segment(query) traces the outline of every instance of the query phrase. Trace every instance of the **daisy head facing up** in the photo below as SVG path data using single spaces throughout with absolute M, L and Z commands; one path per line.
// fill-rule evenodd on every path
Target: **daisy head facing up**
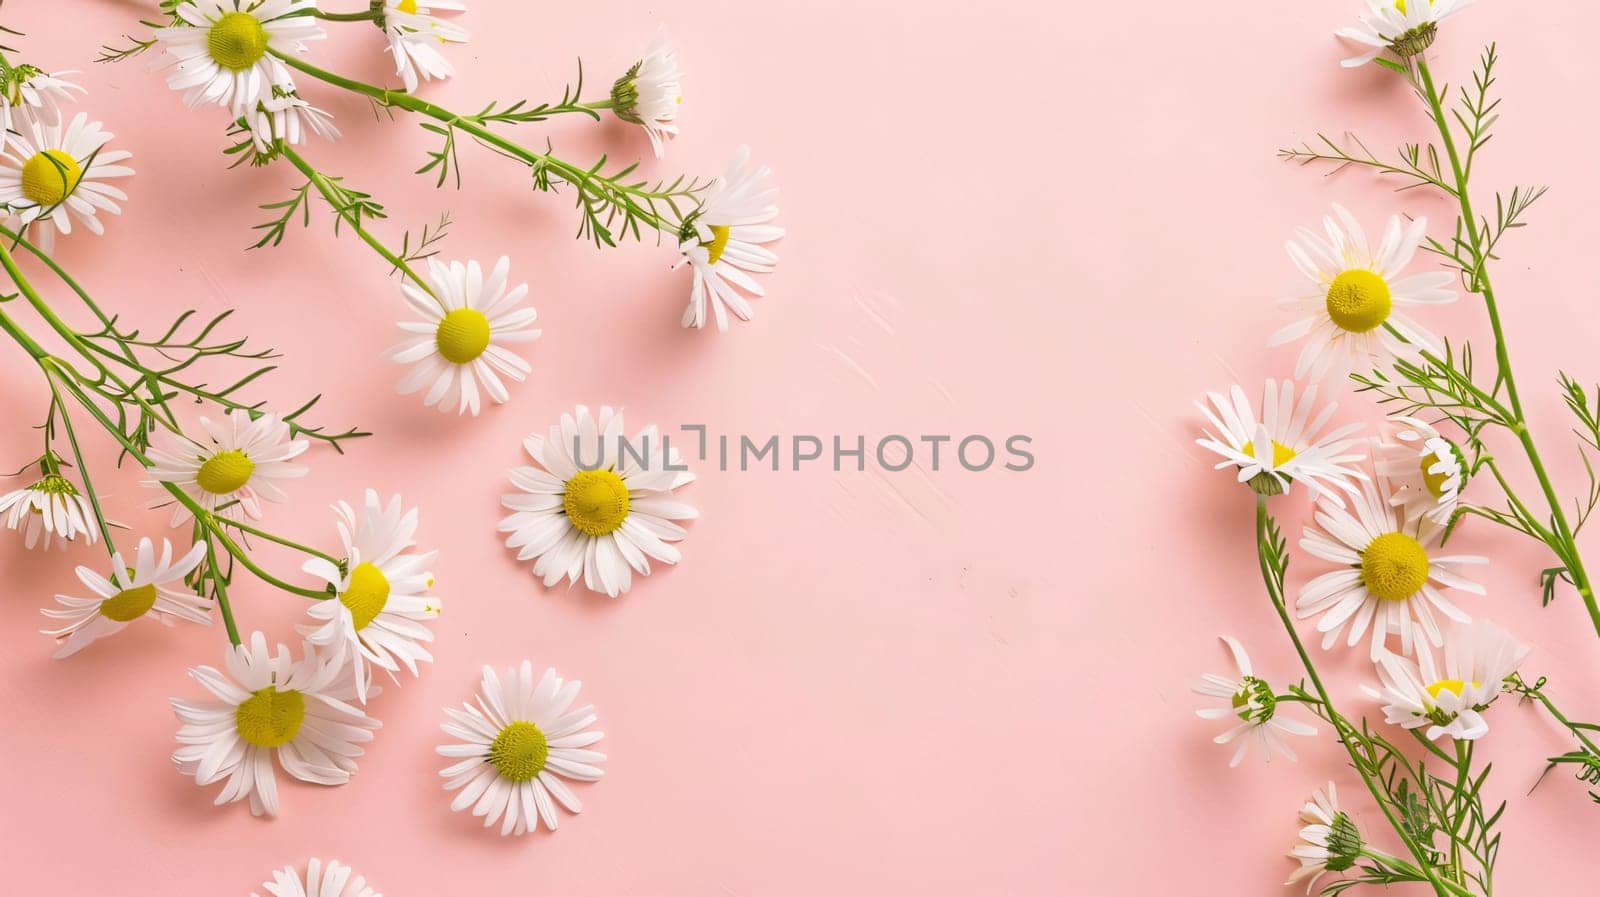
M 1361 428 L 1360 422 L 1329 428 L 1337 406 L 1331 402 L 1319 408 L 1316 403 L 1317 386 L 1308 386 L 1296 402 L 1294 382 L 1269 380 L 1265 383 L 1259 416 L 1241 386 L 1234 385 L 1227 394 L 1207 393 L 1208 403 L 1195 403 L 1211 426 L 1196 443 L 1220 457 L 1215 469 L 1236 468 L 1239 482 L 1247 484 L 1260 495 L 1271 496 L 1288 491 L 1292 482 L 1301 482 L 1315 495 L 1342 506 L 1341 492 L 1355 495 L 1357 482 L 1368 478 L 1355 464 L 1365 458 L 1365 441 L 1353 437 Z
M 151 446 L 148 453 L 150 459 L 148 487 L 162 488 L 168 484 L 179 489 L 204 511 L 261 519 L 264 501 L 282 502 L 288 498 L 277 483 L 306 475 L 307 468 L 288 463 L 309 448 L 309 440 L 292 438 L 290 425 L 275 414 L 232 408 L 220 422 L 203 417 L 198 420 L 205 436 L 198 441 L 176 432 L 167 433 L 163 444 Z M 193 518 L 189 507 L 168 497 L 156 499 L 151 506 L 176 505 L 171 525 L 178 526 Z
M 175 560 L 173 546 L 163 538 L 159 556 L 151 539 L 142 538 L 130 565 L 119 551 L 112 557 L 109 577 L 87 566 L 78 566 L 77 575 L 89 597 L 57 594 L 58 608 L 45 608 L 40 611 L 60 625 L 42 632 L 58 641 L 57 660 L 69 657 L 99 639 L 114 635 L 136 620 L 147 616 L 170 627 L 178 619 L 210 626 L 210 603 L 187 586 L 184 579 L 198 566 L 206 551 L 204 543 L 196 544 Z
M 133 170 L 119 163 L 131 157 L 128 151 L 105 149 L 113 135 L 81 112 L 68 123 L 51 124 L 29 118 L 17 132 L 11 135 L 0 155 L 0 205 L 16 217 L 19 227 L 29 228 L 28 237 L 47 251 L 53 247 L 56 233 L 69 234 L 78 225 L 97 235 L 105 231 L 98 214 L 118 215 L 128 195 L 108 182 L 134 174 Z
M 271 97 L 275 87 L 292 93 L 294 86 L 290 70 L 275 54 L 304 53 L 307 41 L 323 39 L 326 35 L 314 15 L 316 0 L 189 0 L 174 7 L 174 25 L 155 30 L 154 37 L 163 50 L 170 70 L 166 80 L 170 88 L 182 92 L 185 104 L 192 108 L 202 105 L 219 105 L 238 117 L 255 108 L 257 102 Z
M 1483 713 L 1502 694 L 1505 684 L 1532 650 L 1487 619 L 1448 627 L 1441 657 L 1425 643 L 1419 643 L 1413 660 L 1385 651 L 1375 660 L 1381 687 L 1363 686 L 1364 693 L 1382 704 L 1387 722 L 1408 729 L 1426 728 L 1425 736 L 1432 740 L 1446 734 L 1457 740 L 1476 740 L 1489 732 Z

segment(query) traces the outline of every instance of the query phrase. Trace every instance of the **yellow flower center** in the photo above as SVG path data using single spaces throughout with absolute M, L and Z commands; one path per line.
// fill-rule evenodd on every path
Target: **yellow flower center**
M 234 11 L 222 15 L 210 29 L 207 38 L 207 46 L 210 57 L 220 66 L 235 71 L 247 70 L 265 55 L 268 45 L 268 36 L 260 21 L 248 13 Z
M 396 9 L 401 12 L 414 15 L 418 13 L 418 5 L 416 0 L 401 0 L 397 4 Z M 1400 0 L 1403 4 L 1404 0 Z
M 1463 695 L 1467 686 L 1461 679 L 1443 679 L 1426 686 L 1426 690 L 1430 697 L 1437 701 L 1441 692 L 1448 690 L 1458 697 Z M 1472 688 L 1478 687 L 1479 683 L 1473 681 Z
M 1386 533 L 1373 540 L 1361 554 L 1360 577 L 1369 592 L 1382 600 L 1397 601 L 1405 600 L 1418 592 L 1427 581 L 1430 565 L 1426 551 L 1418 541 L 1402 533 Z
M 1389 287 L 1384 279 L 1371 271 L 1352 269 L 1339 274 L 1329 287 L 1326 297 L 1326 309 L 1333 322 L 1344 331 L 1355 333 L 1366 333 L 1382 325 L 1389 315 L 1392 307 L 1392 299 Z
M 1275 440 L 1272 440 L 1272 458 L 1271 463 L 1273 468 L 1279 467 L 1296 457 L 1296 452 L 1291 448 L 1283 445 Z M 1245 454 L 1255 458 L 1253 441 L 1247 441 L 1240 449 Z
M 467 364 L 481 355 L 489 344 L 491 331 L 488 318 L 476 309 L 461 308 L 450 311 L 440 320 L 436 334 L 436 344 L 439 352 L 447 361 L 458 365 Z
M 390 594 L 391 586 L 381 570 L 369 562 L 358 563 L 351 571 L 349 586 L 338 598 L 352 613 L 354 628 L 358 631 L 364 629 L 385 607 Z
M 565 483 L 563 508 L 575 528 L 590 536 L 605 535 L 619 528 L 629 513 L 630 501 L 627 486 L 615 472 L 608 470 L 588 470 L 579 472 Z
M 255 692 L 237 707 L 235 715 L 237 732 L 246 742 L 257 747 L 276 748 L 288 743 L 297 735 L 305 716 L 305 699 L 298 690 L 278 691 L 275 686 L 268 686 Z
M 228 449 L 217 453 L 205 461 L 199 469 L 196 479 L 199 486 L 207 492 L 219 495 L 232 493 L 242 487 L 247 483 L 255 468 L 254 462 L 240 450 Z
M 489 759 L 503 777 L 513 782 L 520 783 L 533 779 L 544 769 L 549 751 L 546 737 L 536 725 L 523 721 L 514 721 L 501 730 L 490 746 Z
M 58 149 L 47 149 L 36 153 L 23 164 L 21 172 L 21 189 L 25 197 L 41 206 L 56 206 L 73 192 L 80 182 L 83 173 L 79 164 L 70 154 Z
M 1435 498 L 1442 497 L 1445 482 L 1449 477 L 1449 472 L 1439 473 L 1430 473 L 1429 469 L 1439 460 L 1435 454 L 1431 453 L 1423 456 L 1420 462 L 1421 471 L 1426 489 Z
M 727 225 L 710 225 L 713 237 L 709 243 L 702 244 L 708 251 L 708 262 L 715 265 L 724 253 L 731 234 L 731 227 Z
M 152 583 L 123 590 L 102 602 L 99 609 L 100 615 L 117 622 L 129 622 L 142 616 L 152 608 L 157 598 L 157 587 Z M 128 575 L 131 580 L 133 571 L 129 570 Z

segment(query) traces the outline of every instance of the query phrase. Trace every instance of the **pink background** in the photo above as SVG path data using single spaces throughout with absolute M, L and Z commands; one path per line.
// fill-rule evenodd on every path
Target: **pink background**
M 1275 146 L 1357 125 L 1375 149 L 1424 135 L 1426 124 L 1402 84 L 1375 69 L 1341 72 L 1332 36 L 1356 2 L 952 5 L 697 2 L 473 3 L 471 46 L 449 50 L 460 76 L 425 93 L 449 106 L 557 96 L 581 51 L 596 96 L 666 21 L 688 72 L 681 139 L 644 171 L 715 173 L 740 141 L 777 172 L 789 236 L 755 322 L 723 335 L 678 330 L 688 280 L 668 247 L 630 245 L 603 255 L 577 240 L 567 198 L 532 195 L 514 164 L 466 144 L 464 193 L 410 175 L 433 142 L 410 122 L 375 121 L 362 100 L 304 87 L 347 131 L 343 143 L 309 147 L 313 161 L 388 204 L 387 239 L 453 211 L 446 257 L 512 255 L 514 278 L 530 282 L 546 335 L 530 351 L 536 374 L 478 420 L 443 417 L 391 392 L 400 370 L 380 360 L 403 306 L 381 263 L 319 216 L 276 249 L 245 253 L 258 210 L 299 182 L 289 169 L 225 170 L 219 110 L 190 113 L 141 62 L 95 67 L 92 55 L 149 10 L 130 2 L 11 3 L 4 16 L 29 62 L 85 70 L 89 109 L 135 154 L 126 212 L 102 239 L 73 236 L 59 255 L 103 302 L 152 327 L 184 308 L 238 308 L 230 327 L 286 354 L 255 395 L 285 405 L 324 391 L 316 421 L 375 430 L 343 458 L 320 448 L 271 526 L 334 547 L 330 502 L 371 486 L 420 503 L 445 605 L 433 668 L 374 702 L 384 727 L 352 783 L 336 790 L 283 782 L 281 818 L 259 821 L 172 771 L 170 695 L 199 695 L 183 669 L 221 659 L 222 630 L 139 625 L 65 663 L 53 662 L 35 610 L 74 584 L 73 563 L 104 563 L 98 548 L 42 556 L 4 538 L 0 849 L 11 894 L 247 894 L 276 867 L 315 855 L 348 861 L 390 896 L 475 893 L 637 895 L 984 894 L 1279 894 L 1303 796 L 1330 776 L 1357 793 L 1332 743 L 1307 744 L 1300 764 L 1227 766 L 1186 688 L 1200 672 L 1229 670 L 1217 633 L 1235 633 L 1279 682 L 1297 673 L 1253 572 L 1250 500 L 1192 446 L 1200 391 L 1287 372 L 1294 355 L 1261 348 L 1280 320 L 1271 301 L 1296 285 L 1282 239 L 1339 198 L 1376 229 L 1393 210 L 1447 218 L 1443 203 L 1350 173 L 1328 180 L 1274 160 Z M 578 402 L 624 406 L 630 426 L 706 423 L 726 434 L 1030 433 L 1039 462 L 1032 472 L 729 472 L 709 468 L 682 494 L 700 508 L 681 563 L 616 600 L 538 585 L 494 533 L 503 468 L 521 463 L 520 440 Z M 1481 43 L 1500 41 L 1506 115 L 1480 175 L 1481 190 L 1538 180 L 1554 186 L 1496 272 L 1531 411 L 1569 493 L 1582 485 L 1552 380 L 1559 366 L 1596 378 L 1595 170 L 1571 102 L 1598 72 L 1588 53 L 1600 12 L 1575 3 L 1482 4 L 1449 25 L 1437 67 L 1462 82 Z M 528 659 L 582 680 L 606 730 L 607 772 L 557 834 L 504 840 L 449 810 L 437 780 L 440 707 L 470 698 L 481 666 Z M 1563 772 L 1523 798 L 1565 739 L 1537 714 L 1505 702 L 1492 712 L 1493 794 L 1510 799 L 1499 879 L 1503 892 L 1573 893 L 1593 876 L 1570 858 L 1592 851 L 1600 812 Z M 1572 593 L 1541 612 L 1534 577 L 1544 555 L 1475 526 L 1462 544 L 1494 554 L 1489 598 L 1469 603 L 1538 645 L 1529 666 L 1576 717 L 1600 718 L 1599 651 Z M 34 456 L 46 394 L 14 351 L 0 358 L 3 467 Z M 649 155 L 636 129 L 569 122 L 520 129 L 578 160 Z M 336 24 L 312 60 L 377 81 L 386 75 L 377 32 Z M 304 607 L 241 576 L 234 591 L 242 625 L 288 641 Z M 118 518 L 159 537 L 165 514 L 136 509 L 149 495 L 130 469 L 102 479 Z M 1371 668 L 1349 651 L 1325 657 L 1339 697 L 1353 708 Z M 1428 320 L 1455 337 L 1485 338 L 1482 312 L 1470 300 Z M 1296 538 L 1303 492 L 1276 503 Z M 1353 804 L 1369 832 L 1382 825 L 1373 807 Z M 1319 565 L 1299 557 L 1292 588 Z

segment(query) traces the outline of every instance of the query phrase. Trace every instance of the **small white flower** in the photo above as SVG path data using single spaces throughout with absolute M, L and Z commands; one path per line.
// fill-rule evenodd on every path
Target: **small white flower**
M 454 69 L 438 47 L 445 43 L 465 43 L 470 39 L 466 28 L 438 17 L 439 12 L 460 12 L 465 10 L 465 4 L 448 0 L 384 0 L 383 27 L 389 42 L 388 52 L 394 57 L 397 74 L 401 76 L 408 93 L 417 91 L 419 72 L 423 80 L 444 79 L 454 75 Z
M 510 397 L 501 376 L 521 383 L 532 369 L 530 364 L 503 344 L 535 341 L 543 332 L 530 327 L 538 315 L 533 307 L 519 307 L 529 291 L 525 283 L 508 289 L 509 258 L 501 256 L 486 280 L 477 261 L 444 263 L 428 259 L 428 279 L 433 296 L 408 280 L 402 283 L 402 293 L 411 309 L 424 319 L 398 323 L 399 329 L 410 335 L 407 341 L 391 349 L 386 356 L 397 364 L 414 365 L 396 387 L 401 396 L 426 389 L 424 405 L 437 406 L 441 412 L 480 413 L 479 382 L 492 401 L 503 404 Z
M 75 100 L 73 93 L 87 93 L 84 88 L 68 80 L 66 76 L 79 74 L 75 71 L 64 71 L 47 74 L 33 66 L 24 64 L 8 68 L 0 73 L 0 126 L 6 131 L 21 131 L 33 122 L 49 126 L 58 126 L 61 120 L 63 104 Z M 6 135 L 0 134 L 0 140 L 6 139 Z
M 1195 693 L 1221 699 L 1222 706 L 1197 709 L 1196 715 L 1206 720 L 1227 719 L 1232 723 L 1229 728 L 1214 738 L 1215 743 L 1224 745 L 1238 740 L 1238 746 L 1230 758 L 1229 767 L 1235 767 L 1240 763 L 1252 743 L 1256 744 L 1263 759 L 1269 762 L 1274 752 L 1280 753 L 1292 762 L 1298 758 L 1284 739 L 1285 735 L 1311 736 L 1316 733 L 1315 728 L 1302 722 L 1278 717 L 1276 696 L 1270 684 L 1254 675 L 1250 659 L 1241 644 L 1227 635 L 1221 638 L 1230 650 L 1239 674 L 1233 678 L 1207 673 L 1191 688 Z
M 1375 660 L 1382 690 L 1363 685 L 1365 693 L 1382 704 L 1387 722 L 1410 730 L 1427 726 L 1426 737 L 1434 740 L 1445 734 L 1459 740 L 1475 740 L 1489 731 L 1482 713 L 1501 694 L 1506 679 L 1513 674 L 1532 650 L 1486 619 L 1451 627 L 1444 642 L 1444 661 L 1441 669 L 1428 645 L 1419 643 L 1415 662 L 1386 651 Z
M 658 30 L 644 56 L 614 83 L 611 94 L 613 112 L 622 120 L 642 126 L 649 137 L 655 157 L 659 159 L 664 155 L 664 141 L 679 134 L 675 121 L 682 98 L 681 82 L 683 75 L 663 25 Z
M 1431 271 L 1400 278 L 1400 272 L 1410 264 L 1426 232 L 1426 218 L 1418 218 L 1406 227 L 1398 215 L 1392 217 L 1378 249 L 1370 249 L 1362 227 L 1346 209 L 1335 204 L 1332 215 L 1323 217 L 1327 239 L 1302 226 L 1296 229 L 1297 239 L 1288 240 L 1287 250 L 1296 267 L 1313 285 L 1313 290 L 1282 301 L 1282 306 L 1304 316 L 1276 332 L 1269 340 L 1270 347 L 1305 339 L 1296 367 L 1295 378 L 1321 378 L 1328 370 L 1366 372 L 1379 362 L 1394 357 L 1414 357 L 1419 349 L 1440 352 L 1439 340 L 1398 309 L 1455 302 L 1456 296 L 1449 288 L 1453 278 L 1448 271 Z
M 94 234 L 102 234 L 105 228 L 96 213 L 120 214 L 119 202 L 128 199 L 125 193 L 105 181 L 132 175 L 134 170 L 118 163 L 131 157 L 128 151 L 104 149 L 114 135 L 103 130 L 100 122 L 89 122 L 86 113 L 79 113 L 64 127 L 30 120 L 9 140 L 0 156 L 0 204 L 17 216 L 21 227 L 38 222 L 39 234 L 32 240 L 48 251 L 54 244 L 55 233 L 70 234 L 75 220 Z
M 308 867 L 303 880 L 294 866 L 287 866 L 273 873 L 273 881 L 264 883 L 263 887 L 271 897 L 383 897 L 367 884 L 363 875 L 353 875 L 351 868 L 331 859 L 324 867 L 318 859 L 313 858 L 308 861 Z M 251 897 L 260 897 L 253 893 Z
M 252 421 L 250 411 L 232 408 L 220 424 L 202 416 L 199 421 L 207 436 L 203 444 L 178 433 L 168 432 L 165 445 L 152 445 L 149 451 L 151 479 L 144 484 L 159 488 L 162 483 L 174 483 L 207 511 L 261 519 L 263 500 L 281 502 L 288 498 L 277 485 L 277 481 L 305 476 L 306 468 L 288 463 L 310 447 L 306 439 L 292 439 L 289 425 L 274 414 L 264 413 Z M 187 506 L 177 503 L 171 524 L 177 527 L 193 517 Z M 152 506 L 167 505 L 171 500 L 156 499 Z
M 556 802 L 573 814 L 581 812 L 581 802 L 562 779 L 591 782 L 601 779 L 604 754 L 587 749 L 604 737 L 602 732 L 589 729 L 598 719 L 592 705 L 571 709 L 581 687 L 578 681 L 563 682 L 551 668 L 535 683 L 532 664 L 524 660 L 519 667 L 506 669 L 504 682 L 486 665 L 476 706 L 466 703 L 461 710 L 446 708 L 441 730 L 461 742 L 438 746 L 439 755 L 459 760 L 442 770 L 445 791 L 459 790 L 450 807 L 458 812 L 471 807 L 473 815 L 485 817 L 485 828 L 502 819 L 501 836 L 535 831 L 541 821 L 550 832 L 558 829 Z
M 402 663 L 413 676 L 419 675 L 417 663 L 433 661 L 425 645 L 434 639 L 424 621 L 438 617 L 441 600 L 425 593 L 435 584 L 429 568 L 438 552 L 412 552 L 419 514 L 415 508 L 404 510 L 399 495 L 382 504 L 376 491 L 368 489 L 359 511 L 342 501 L 334 505 L 346 559 L 342 569 L 319 557 L 305 561 L 303 570 L 327 582 L 337 593 L 337 598 L 312 603 L 308 613 L 317 623 L 297 627 L 310 644 L 328 648 L 332 656 L 353 667 L 357 700 L 366 703 L 373 665 L 388 671 L 392 679 Z
M 305 52 L 305 42 L 326 37 L 315 16 L 316 0 L 190 0 L 177 4 L 174 12 L 180 24 L 155 30 L 155 36 L 169 58 L 172 70 L 167 79 L 169 88 L 184 92 L 184 102 L 191 108 L 211 103 L 228 109 L 237 117 L 255 109 L 257 102 L 273 98 L 273 87 L 292 94 L 294 87 L 290 69 L 268 51 L 288 54 Z
M 1466 482 L 1466 464 L 1459 448 L 1428 423 L 1414 417 L 1400 416 L 1391 419 L 1390 428 L 1393 441 L 1380 442 L 1375 453 L 1376 471 L 1398 487 L 1390 501 L 1402 510 L 1408 519 L 1424 515 L 1446 525 L 1460 503 L 1460 492 Z
M 1358 829 L 1352 820 L 1339 808 L 1335 784 L 1330 781 L 1325 789 L 1316 789 L 1300 811 L 1300 819 L 1305 825 L 1300 829 L 1297 843 L 1287 855 L 1300 863 L 1300 867 L 1293 872 L 1284 884 L 1291 885 L 1306 881 L 1306 894 L 1311 892 L 1319 878 L 1328 871 L 1342 872 L 1353 867 L 1362 854 L 1364 846 Z
M 170 699 L 181 726 L 176 737 L 181 746 L 172 756 L 177 769 L 203 786 L 227 779 L 215 802 L 217 806 L 249 798 L 252 815 L 276 816 L 279 803 L 273 757 L 287 774 L 299 780 L 324 785 L 344 785 L 357 770 L 355 759 L 365 753 L 360 744 L 370 741 L 381 724 L 347 702 L 355 695 L 348 671 L 332 659 L 319 657 L 314 647 L 304 646 L 304 658 L 292 662 L 287 646 L 279 645 L 276 655 L 270 654 L 264 634 L 255 632 L 247 644 L 228 649 L 225 674 L 207 665 L 189 669 L 189 674 L 219 700 L 204 702 Z
M 1358 16 L 1358 25 L 1337 30 L 1336 35 L 1360 47 L 1357 55 L 1344 59 L 1341 64 L 1346 67 L 1357 67 L 1372 61 L 1388 49 L 1402 57 L 1416 56 L 1426 50 L 1436 38 L 1438 23 L 1471 4 L 1475 0 L 1367 0 L 1368 13 Z
M 1484 587 L 1463 577 L 1463 566 L 1488 564 L 1487 557 L 1437 554 L 1445 529 L 1429 517 L 1401 520 L 1392 502 L 1393 492 L 1387 479 L 1379 475 L 1353 496 L 1354 513 L 1323 499 L 1314 512 L 1317 528 L 1307 526 L 1300 546 L 1314 556 L 1340 565 L 1340 569 L 1316 576 L 1303 587 L 1296 607 L 1300 620 L 1322 614 L 1316 628 L 1324 634 L 1323 648 L 1331 648 L 1349 623 L 1347 644 L 1353 647 L 1370 627 L 1372 658 L 1379 657 L 1391 632 L 1399 634 L 1403 653 L 1425 640 L 1440 646 L 1443 638 L 1435 612 L 1465 623 L 1471 619 L 1443 596 L 1447 588 L 1483 595 Z
M 765 295 L 762 287 L 750 274 L 771 273 L 779 257 L 763 245 L 784 237 L 785 229 L 770 223 L 778 216 L 777 188 L 770 185 L 770 171 L 766 166 L 750 167 L 748 147 L 739 147 L 724 173 L 710 185 L 701 204 L 684 222 L 680 230 L 680 260 L 675 267 L 690 264 L 693 276 L 690 301 L 681 320 L 684 327 L 704 328 L 709 316 L 714 315 L 719 330 L 727 330 L 727 311 L 747 322 L 754 312 L 740 291 L 759 297 Z
M 675 522 L 698 517 L 696 509 L 671 497 L 673 491 L 695 478 L 684 469 L 681 457 L 651 425 L 627 440 L 621 413 L 603 405 L 597 419 L 582 405 L 549 429 L 548 437 L 528 436 L 523 445 L 538 467 L 518 467 L 508 472 L 512 483 L 520 491 L 502 495 L 502 504 L 513 512 L 499 523 L 508 548 L 518 549 L 517 560 L 536 559 L 532 572 L 549 588 L 565 577 L 575 584 L 581 578 L 588 589 L 615 597 L 630 590 L 633 571 L 648 576 L 651 559 L 674 565 L 682 555 L 671 543 L 684 539 L 688 532 Z
M 1362 428 L 1359 422 L 1324 431 L 1337 406 L 1332 402 L 1316 410 L 1317 386 L 1308 386 L 1296 404 L 1294 382 L 1266 380 L 1259 419 L 1242 388 L 1235 384 L 1226 397 L 1216 392 L 1207 393 L 1211 404 L 1196 403 L 1216 431 L 1206 430 L 1197 444 L 1223 457 L 1215 469 L 1237 467 L 1239 482 L 1248 484 L 1261 495 L 1275 495 L 1287 491 L 1293 481 L 1303 482 L 1313 494 L 1343 505 L 1336 489 L 1355 494 L 1354 481 L 1367 479 L 1364 473 L 1350 465 L 1365 458 L 1364 452 L 1350 450 L 1362 446 L 1362 441 L 1351 437 Z
M 258 102 L 253 109 L 244 115 L 255 149 L 261 153 L 268 153 L 278 139 L 292 145 L 302 144 L 308 132 L 330 142 L 340 138 L 340 132 L 328 113 L 311 105 L 293 93 L 275 95 Z
M 29 487 L 12 491 L 0 498 L 0 514 L 4 514 L 4 525 L 10 529 L 23 531 L 26 548 L 40 547 L 47 549 L 53 544 L 64 550 L 67 543 L 81 535 L 87 545 L 97 541 L 99 532 L 92 506 L 70 481 L 58 474 L 49 474 Z
M 109 579 L 87 566 L 77 566 L 77 577 L 95 597 L 87 598 L 58 594 L 55 599 L 62 608 L 43 608 L 41 614 L 64 623 L 59 628 L 41 631 L 62 643 L 53 657 L 60 659 L 71 656 L 94 641 L 118 633 L 131 622 L 147 615 L 170 627 L 174 617 L 210 626 L 209 603 L 182 582 L 205 556 L 206 546 L 202 543 L 194 545 L 174 562 L 172 545 L 163 538 L 161 554 L 157 559 L 151 538 L 140 539 L 133 564 L 128 565 L 119 551 L 111 559 L 112 572 Z

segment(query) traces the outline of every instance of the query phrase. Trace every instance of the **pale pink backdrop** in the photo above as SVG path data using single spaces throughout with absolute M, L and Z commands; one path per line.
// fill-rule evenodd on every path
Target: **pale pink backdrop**
M 476 421 L 441 416 L 391 392 L 399 371 L 381 360 L 402 305 L 381 264 L 319 213 L 276 249 L 244 253 L 258 210 L 299 182 L 288 169 L 225 170 L 219 110 L 187 112 L 142 60 L 111 67 L 89 61 L 150 5 L 12 0 L 1 18 L 30 62 L 85 70 L 89 109 L 135 154 L 126 212 L 101 239 L 74 235 L 60 254 L 91 290 L 130 322 L 153 327 L 185 307 L 237 309 L 229 329 L 283 350 L 282 368 L 253 393 L 283 406 L 322 391 L 316 421 L 374 430 L 343 458 L 321 448 L 270 524 L 333 547 L 329 502 L 371 486 L 419 502 L 445 605 L 433 666 L 374 702 L 384 727 L 351 785 L 332 790 L 286 782 L 277 821 L 256 820 L 172 771 L 169 696 L 198 694 L 183 669 L 220 660 L 222 629 L 135 627 L 65 663 L 52 661 L 37 612 L 99 549 L 37 556 L 4 538 L 0 850 L 8 894 L 246 895 L 276 867 L 317 856 L 350 862 L 387 894 L 814 895 L 1281 894 L 1300 801 L 1329 776 L 1357 793 L 1333 745 L 1307 745 L 1301 762 L 1228 768 L 1186 687 L 1201 671 L 1228 669 L 1217 633 L 1237 634 L 1280 682 L 1296 672 L 1253 571 L 1250 497 L 1208 466 L 1192 443 L 1200 391 L 1287 372 L 1293 353 L 1261 348 L 1296 274 L 1280 249 L 1287 232 L 1341 198 L 1376 228 L 1392 210 L 1445 217 L 1443 204 L 1351 173 L 1329 180 L 1274 160 L 1276 145 L 1358 125 L 1377 149 L 1426 130 L 1404 87 L 1375 69 L 1342 72 L 1332 34 L 1358 3 L 928 4 L 670 2 L 472 3 L 470 47 L 448 49 L 460 77 L 425 92 L 450 105 L 557 97 L 580 52 L 596 93 L 667 23 L 688 71 L 682 138 L 643 171 L 715 173 L 740 141 L 777 172 L 789 236 L 755 322 L 723 335 L 677 329 L 688 280 L 667 246 L 599 252 L 575 240 L 569 199 L 532 194 L 514 164 L 464 143 L 465 190 L 440 190 L 411 173 L 432 143 L 411 121 L 376 121 L 364 102 L 309 86 L 304 92 L 337 115 L 347 138 L 308 155 L 389 205 L 386 238 L 453 211 L 446 257 L 511 255 L 541 314 L 533 378 Z M 683 495 L 701 508 L 681 563 L 615 600 L 537 584 L 494 533 L 503 468 L 521 463 L 520 440 L 578 402 L 624 406 L 630 425 L 703 423 L 727 433 L 1033 435 L 1032 472 L 720 473 L 707 467 Z M 1506 249 L 1497 277 L 1540 437 L 1550 442 L 1567 492 L 1582 486 L 1551 381 L 1558 366 L 1597 378 L 1593 133 L 1573 104 L 1598 73 L 1588 51 L 1600 14 L 1586 5 L 1482 3 L 1447 28 L 1438 67 L 1460 82 L 1482 43 L 1500 40 L 1507 107 L 1480 179 L 1485 186 L 1537 181 L 1554 187 Z M 469 699 L 481 666 L 528 659 L 579 679 L 601 715 L 608 771 L 557 833 L 505 840 L 447 809 L 434 752 L 441 706 Z M 1572 893 L 1587 882 L 1600 810 L 1561 772 L 1524 797 L 1565 739 L 1533 711 L 1506 703 L 1493 711 L 1494 796 L 1510 798 L 1499 881 L 1504 893 Z M 1529 666 L 1577 716 L 1600 717 L 1600 649 L 1570 592 L 1541 612 L 1533 574 L 1546 558 L 1475 527 L 1463 543 L 1495 552 L 1490 598 L 1473 603 L 1539 646 Z M 4 355 L 0 459 L 7 468 L 35 455 L 45 392 L 14 351 Z M 520 129 L 577 159 L 649 155 L 636 129 L 564 123 Z M 242 625 L 288 641 L 304 607 L 241 576 L 234 591 Z M 387 73 L 375 30 L 335 25 L 313 60 L 378 80 Z M 116 516 L 148 535 L 166 532 L 132 469 L 104 479 Z M 1368 666 L 1347 652 L 1327 657 L 1339 697 L 1355 707 Z M 1456 336 L 1484 337 L 1481 313 L 1468 301 L 1432 320 Z M 1276 503 L 1298 532 L 1301 492 Z M 1353 803 L 1369 832 L 1381 824 L 1370 804 Z

